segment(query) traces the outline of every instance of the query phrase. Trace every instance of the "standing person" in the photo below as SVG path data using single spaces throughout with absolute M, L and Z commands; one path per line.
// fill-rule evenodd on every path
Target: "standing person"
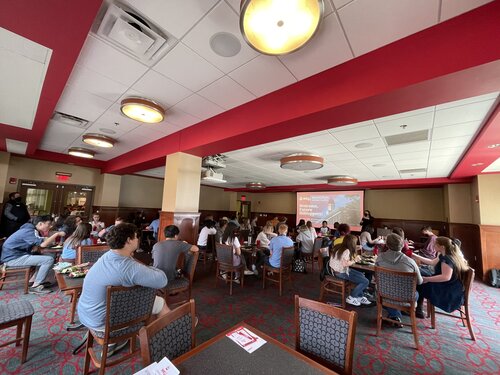
M 117 286 L 132 287 L 137 285 L 157 289 L 163 289 L 167 284 L 167 277 L 162 270 L 142 264 L 133 258 L 132 254 L 139 247 L 138 228 L 132 224 L 124 223 L 117 225 L 110 229 L 106 236 L 110 250 L 100 257 L 90 269 L 84 280 L 82 292 L 78 302 L 78 313 L 80 322 L 88 328 L 95 331 L 104 332 L 106 323 L 106 298 L 108 286 Z M 163 298 L 157 296 L 154 303 L 152 314 L 157 315 L 165 315 L 170 311 Z M 109 344 L 108 349 L 111 353 L 126 345 L 127 341 L 118 345 Z
M 433 260 L 413 254 L 413 258 L 425 264 L 430 265 L 435 267 L 435 271 L 433 276 L 424 276 L 422 285 L 417 288 L 419 292 L 419 296 L 416 313 L 417 317 L 424 318 L 423 305 L 424 298 L 429 299 L 433 305 L 443 310 L 448 313 L 455 311 L 462 305 L 464 297 L 463 282 L 463 277 L 469 266 L 460 249 L 460 245 L 459 240 L 442 237 L 437 237 L 435 241 L 435 249 L 440 255 Z
M 157 242 L 158 238 L 158 234 L 160 222 L 159 215 L 159 213 L 156 213 L 155 216 L 154 220 L 145 228 L 148 230 L 152 230 L 154 238 Z
M 374 219 L 376 219 L 372 216 L 370 211 L 368 210 L 364 210 L 364 213 L 362 218 L 360 222 L 361 227 L 365 227 L 365 226 L 369 225 L 373 227 L 374 225 Z
M 27 223 L 30 219 L 30 215 L 27 208 L 26 204 L 22 202 L 22 198 L 19 192 L 14 192 L 9 194 L 9 200 L 5 204 L 2 213 L 0 231 L 0 237 L 8 237 L 15 232 L 20 229 L 23 224 Z
M 208 235 L 215 235 L 217 232 L 214 226 L 216 224 L 211 220 L 206 220 L 205 219 L 204 226 L 200 232 L 198 238 L 197 245 L 199 249 L 206 250 L 207 248 Z
M 187 274 L 192 261 L 192 254 L 199 251 L 198 247 L 177 239 L 180 232 L 179 228 L 174 225 L 168 225 L 164 230 L 165 240 L 158 242 L 154 245 L 152 250 L 153 266 L 162 270 L 166 275 L 168 280 L 174 280 L 177 276 L 177 261 L 180 254 L 184 254 L 184 263 L 183 270 L 185 274 Z
M 65 262 L 74 263 L 76 258 L 76 250 L 79 246 L 86 245 L 92 245 L 91 235 L 91 231 L 92 227 L 90 223 L 80 223 L 75 230 L 64 242 L 63 251 L 61 255 L 61 261 Z
M 92 220 L 90 223 L 90 224 L 92 227 L 91 236 L 94 237 L 98 237 L 99 232 L 104 229 L 105 229 L 105 225 L 104 222 L 100 221 L 100 216 L 98 213 L 94 213 L 92 216 Z
M 376 262 L 376 266 L 398 271 L 416 273 L 417 277 L 417 283 L 418 285 L 422 284 L 423 280 L 418 267 L 414 260 L 402 253 L 404 243 L 404 239 L 395 233 L 392 233 L 387 236 L 386 243 L 388 250 L 378 255 Z M 400 311 L 392 308 L 385 308 L 388 312 L 388 318 L 397 321 L 401 322 L 401 318 L 402 316 Z M 401 325 L 397 324 L 396 327 L 401 329 Z M 417 298 L 418 300 L 418 293 Z
M 64 231 L 56 232 L 49 237 L 45 238 L 41 236 L 41 232 L 47 232 L 51 226 L 52 220 L 50 215 L 38 216 L 33 219 L 33 223 L 26 223 L 22 225 L 20 229 L 11 235 L 4 243 L 1 257 L 1 261 L 9 267 L 36 266 L 38 268 L 33 285 L 29 289 L 29 293 L 34 294 L 46 294 L 52 292 L 49 290 L 45 290 L 42 284 L 46 278 L 54 263 L 54 256 L 46 255 L 32 255 L 33 247 L 37 246 L 43 248 L 48 246 L 53 243 L 58 236 L 65 236 Z
M 361 304 L 370 305 L 371 303 L 363 294 L 364 290 L 368 287 L 369 281 L 362 272 L 361 272 L 349 267 L 361 258 L 355 255 L 357 240 L 356 236 L 350 234 L 346 234 L 341 244 L 334 246 L 333 252 L 329 261 L 329 266 L 334 276 L 351 282 L 357 285 L 352 289 L 350 294 L 346 299 L 346 303 L 356 306 L 360 306 Z

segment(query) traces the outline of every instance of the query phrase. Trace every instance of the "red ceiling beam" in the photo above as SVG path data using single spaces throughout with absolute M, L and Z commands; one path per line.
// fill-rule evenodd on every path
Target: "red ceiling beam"
M 172 152 L 181 151 L 201 156 L 224 152 L 397 113 L 495 91 L 500 87 L 500 21 L 500 2 L 496 1 L 427 29 L 309 78 L 255 100 L 140 148 L 129 154 L 114 158 L 106 164 L 105 171 L 119 173 L 124 170 L 139 171 L 144 164 L 156 160 L 152 165 L 159 166 L 163 156 Z M 178 147 L 171 146 L 178 143 Z

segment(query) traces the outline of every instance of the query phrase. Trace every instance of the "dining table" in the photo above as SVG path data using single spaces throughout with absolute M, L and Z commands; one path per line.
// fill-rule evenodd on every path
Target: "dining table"
M 174 360 L 173 363 L 182 374 L 194 375 L 198 374 L 203 375 L 216 373 L 225 374 L 270 374 L 274 375 L 307 374 L 338 374 L 266 334 L 245 322 L 241 322 L 198 346 Z M 228 337 L 227 334 L 236 330 L 242 326 L 246 331 L 263 339 L 266 343 L 251 353 L 247 351 Z

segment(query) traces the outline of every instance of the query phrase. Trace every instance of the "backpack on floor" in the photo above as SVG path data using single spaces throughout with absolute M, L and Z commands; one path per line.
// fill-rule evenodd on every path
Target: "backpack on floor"
M 293 272 L 302 273 L 306 273 L 306 265 L 304 260 L 302 259 L 295 259 L 293 262 L 292 266 L 292 270 Z
M 493 269 L 490 271 L 490 275 L 491 285 L 494 287 L 500 288 L 500 269 Z

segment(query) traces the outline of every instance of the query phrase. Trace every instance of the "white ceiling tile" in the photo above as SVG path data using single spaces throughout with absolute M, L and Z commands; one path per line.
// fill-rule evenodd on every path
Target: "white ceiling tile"
M 258 55 L 258 52 L 249 47 L 241 35 L 239 28 L 239 22 L 238 17 L 228 4 L 223 1 L 217 5 L 183 38 L 182 42 L 201 56 L 216 66 L 221 70 L 227 73 L 244 64 Z M 229 57 L 220 56 L 213 51 L 211 47 L 211 39 L 216 34 L 222 32 L 231 34 L 239 43 L 241 49 L 235 56 Z
M 340 130 L 334 133 L 335 138 L 342 143 L 358 141 L 366 140 L 378 137 L 381 137 L 376 127 L 372 123 L 372 125 L 356 128 L 348 130 Z
M 230 77 L 254 94 L 254 95 L 261 96 L 296 82 L 296 80 L 293 76 L 276 57 L 262 55 L 259 56 L 242 66 L 238 68 L 229 74 Z
M 168 54 L 159 61 L 153 69 L 158 72 L 187 88 L 193 91 L 197 91 L 213 82 L 223 76 L 222 72 L 210 63 L 197 54 L 182 43 L 178 43 Z
M 56 110 L 67 114 L 85 119 L 89 121 L 94 121 L 100 117 L 113 103 L 113 102 L 92 94 L 85 91 L 79 90 L 75 87 L 67 85 L 57 105 Z
M 134 129 L 142 123 L 131 119 L 123 115 L 120 110 L 120 104 L 113 104 L 97 121 L 88 128 L 89 132 L 106 133 L 99 130 L 102 128 L 109 129 L 115 131 L 115 135 L 108 133 L 111 137 L 118 136 L 124 134 Z
M 354 156 L 360 159 L 370 159 L 374 157 L 382 157 L 389 158 L 389 154 L 386 148 L 382 147 L 378 148 L 358 149 L 356 149 L 352 152 Z
M 441 0 L 441 22 L 451 18 L 459 15 L 489 2 L 493 0 Z
M 338 12 L 345 31 L 356 56 L 358 56 L 436 24 L 439 10 L 439 0 L 430 0 L 423 2 L 416 2 L 412 0 L 356 0 L 341 8 Z
M 336 9 L 340 9 L 341 8 L 347 4 L 353 1 L 354 0 L 332 0 L 334 5 Z M 328 0 L 327 1 L 328 3 Z
M 358 160 L 362 162 L 368 167 L 372 167 L 376 165 L 376 168 L 380 168 L 384 166 L 390 165 L 393 166 L 394 164 L 392 158 L 387 155 L 378 156 L 374 156 L 370 155 L 371 156 L 364 157 L 362 158 L 358 157 Z M 372 151 L 379 150 L 384 150 L 382 149 L 376 149 Z
M 305 138 L 301 140 L 298 140 L 298 143 L 306 147 L 321 147 L 334 145 L 339 143 L 335 138 L 328 133 L 328 135 L 317 135 L 310 137 Z
M 130 86 L 149 69 L 144 65 L 91 35 L 89 35 L 83 47 L 78 60 L 78 64 L 103 75 L 114 81 Z
M 406 117 L 401 118 L 392 120 L 380 122 L 376 119 L 375 122 L 380 133 L 384 137 L 393 135 L 404 134 L 421 130 L 427 129 L 431 129 L 433 125 L 434 113 L 432 112 L 427 112 L 416 116 Z
M 435 128 L 432 133 L 432 140 L 444 139 L 447 138 L 461 136 L 466 136 L 466 135 L 470 136 L 474 135 L 480 126 L 482 121 L 474 121 L 470 122 L 439 127 Z
M 165 123 L 174 125 L 178 127 L 184 128 L 200 122 L 200 119 L 187 113 L 182 110 L 176 105 L 176 106 L 169 108 L 166 114 L 166 118 Z
M 416 142 L 405 144 L 398 145 L 388 146 L 389 153 L 392 155 L 403 153 L 412 153 L 418 151 L 425 151 L 429 150 L 430 146 L 430 142 L 428 141 L 422 141 L 420 142 Z
M 492 163 L 484 169 L 483 170 L 482 172 L 500 172 L 500 158 L 498 158 Z
M 401 179 L 414 179 L 425 178 L 427 174 L 427 172 L 415 172 L 417 173 L 405 174 L 401 174 Z
M 352 142 L 343 143 L 343 144 L 350 152 L 363 151 L 370 150 L 380 148 L 385 148 L 386 146 L 382 138 L 376 138 L 366 139 L 363 135 L 363 139 Z M 361 144 L 370 144 L 370 146 L 361 148 L 357 147 Z
M 211 9 L 218 0 L 193 0 L 171 1 L 145 0 L 122 0 L 127 4 L 141 13 L 154 23 L 179 39 L 197 22 Z
M 464 147 L 452 147 L 450 148 L 435 149 L 429 151 L 431 152 L 429 153 L 430 157 L 452 156 L 459 156 L 463 153 L 464 149 Z
M 434 150 L 446 148 L 459 147 L 464 147 L 468 145 L 471 140 L 472 136 L 460 136 L 462 137 L 457 137 L 435 140 L 433 140 L 431 144 L 431 149 Z
M 429 112 L 433 112 L 435 109 L 434 105 L 433 106 L 427 107 L 415 110 L 399 113 L 387 116 L 382 117 L 374 120 L 375 122 L 379 123 L 410 117 L 422 115 Z
M 392 159 L 395 161 L 412 160 L 427 160 L 429 157 L 429 152 L 430 151 L 427 150 L 423 151 L 415 151 L 404 153 L 396 154 L 392 155 Z
M 336 14 L 333 13 L 324 18 L 317 33 L 311 41 L 301 49 L 291 54 L 279 57 L 280 59 L 294 75 L 297 79 L 303 79 L 342 63 L 353 58 L 353 56 L 339 22 Z
M 20 141 L 12 139 L 6 138 L 5 140 L 6 146 L 6 150 L 7 152 L 16 154 L 25 155 L 27 150 L 28 144 L 27 142 Z
M 53 120 L 50 120 L 43 137 L 41 143 L 47 146 L 56 146 L 57 150 L 62 147 L 66 147 L 72 143 L 77 139 L 80 139 L 81 135 L 83 134 L 84 130 L 79 128 L 60 123 Z
M 133 89 L 143 93 L 143 96 L 161 103 L 164 107 L 169 107 L 174 105 L 191 95 L 192 91 L 188 89 L 157 72 L 152 70 L 150 70 L 134 84 Z
M 428 171 L 426 175 L 427 178 L 432 178 L 447 177 L 450 173 L 451 172 L 448 168 L 444 170 Z
M 461 106 L 478 102 L 495 99 L 499 96 L 499 92 L 494 92 L 488 94 L 472 97 L 464 99 L 446 103 L 440 104 L 436 106 L 436 110 L 440 110 L 454 107 Z
M 202 120 L 212 117 L 224 111 L 225 110 L 214 103 L 197 94 L 193 94 L 176 105 L 177 108 Z
M 437 127 L 473 121 L 482 121 L 488 113 L 495 101 L 494 99 L 484 101 L 450 108 L 436 111 L 434 126 Z
M 208 99 L 217 104 L 221 107 L 228 110 L 255 99 L 255 96 L 226 75 L 198 92 L 198 94 Z
M 394 163 L 398 170 L 416 169 L 421 168 L 427 168 L 427 161 L 426 159 L 424 160 L 400 160 L 394 161 Z
M 60 153 L 65 151 L 67 148 L 67 144 L 57 143 L 59 144 L 50 144 L 42 143 L 38 146 L 38 150 L 39 149 L 47 151 Z

